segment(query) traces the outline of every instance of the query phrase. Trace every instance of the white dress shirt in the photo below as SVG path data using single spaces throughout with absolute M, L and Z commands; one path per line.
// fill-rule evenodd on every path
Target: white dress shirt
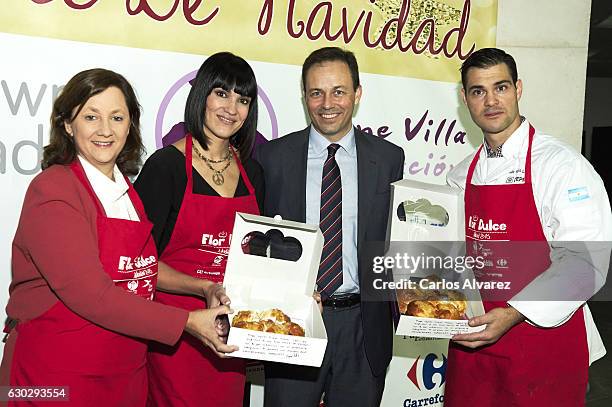
M 572 148 L 554 137 L 542 134 L 536 130 L 531 153 L 533 195 L 544 234 L 551 247 L 551 266 L 508 303 L 515 308 L 533 324 L 544 327 L 553 327 L 564 323 L 585 301 L 550 301 L 516 300 L 522 298 L 535 299 L 543 287 L 553 284 L 560 287 L 573 287 L 581 276 L 595 280 L 598 289 L 605 281 L 609 265 L 610 254 L 609 249 L 599 253 L 587 252 L 576 252 L 566 242 L 605 242 L 604 247 L 612 240 L 612 213 L 607 194 L 602 181 L 589 162 Z M 502 146 L 502 157 L 487 158 L 486 150 L 482 148 L 472 179 L 472 185 L 496 185 L 524 183 L 524 172 L 528 143 L 529 123 L 525 120 Z M 603 356 L 605 349 L 587 306 L 585 304 L 584 313 L 591 362 Z M 471 154 L 447 174 L 448 185 L 464 190 L 468 168 L 475 154 Z
M 84 169 L 86 175 L 92 187 L 94 192 L 102 204 L 107 217 L 136 221 L 140 221 L 137 213 L 129 197 L 128 192 L 129 187 L 124 177 L 115 164 L 113 171 L 114 181 L 109 178 L 101 172 L 89 162 L 79 155 L 78 157 Z
M 353 293 L 359 293 L 357 249 L 358 223 L 358 183 L 357 156 L 354 129 L 353 127 L 349 132 L 337 142 L 340 146 L 335 155 L 336 161 L 340 169 L 342 189 L 342 248 L 343 284 L 337 289 L 336 294 Z M 306 189 L 306 223 L 318 225 L 320 220 L 320 212 L 321 190 L 323 167 L 328 155 L 327 147 L 333 143 L 317 132 L 312 125 L 310 129 L 308 151 Z

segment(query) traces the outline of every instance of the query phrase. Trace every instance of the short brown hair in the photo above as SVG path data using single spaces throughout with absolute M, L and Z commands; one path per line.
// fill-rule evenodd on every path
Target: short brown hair
M 51 115 L 50 143 L 45 147 L 41 166 L 43 170 L 54 164 L 70 164 L 76 159 L 77 153 L 73 138 L 66 132 L 64 123 L 73 121 L 86 103 L 91 97 L 100 93 L 111 87 L 116 87 L 123 93 L 129 113 L 130 126 L 126 142 L 115 163 L 122 173 L 128 175 L 134 175 L 138 174 L 144 150 L 140 130 L 140 107 L 133 88 L 123 76 L 110 70 L 98 68 L 80 72 L 73 76 L 64 87 L 54 103 Z
M 305 60 L 302 67 L 302 82 L 303 90 L 306 91 L 306 76 L 310 68 L 314 65 L 329 62 L 338 61 L 346 63 L 349 69 L 353 85 L 353 90 L 357 90 L 360 84 L 358 64 L 354 54 L 350 51 L 342 49 L 338 47 L 325 47 L 313 51 Z

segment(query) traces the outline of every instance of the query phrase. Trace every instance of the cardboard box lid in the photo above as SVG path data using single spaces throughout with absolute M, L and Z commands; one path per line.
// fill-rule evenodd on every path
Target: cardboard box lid
M 409 180 L 400 180 L 392 184 L 391 225 L 390 240 L 413 241 L 432 241 L 443 240 L 454 241 L 464 240 L 464 203 L 462 191 L 446 185 L 438 185 Z M 400 213 L 403 208 L 403 219 Z M 408 208 L 404 206 L 407 202 Z
M 228 260 L 224 282 L 231 299 L 231 287 L 246 286 L 250 287 L 250 295 L 255 298 L 269 298 L 271 293 L 275 293 L 280 299 L 294 295 L 306 295 L 310 297 L 315 286 L 324 239 L 318 226 L 261 216 L 242 213 L 237 213 L 228 256 Z M 265 232 L 271 229 L 279 229 L 286 236 L 297 238 L 302 246 L 302 255 L 296 262 L 291 261 L 245 254 L 242 249 L 242 240 L 249 233 L 255 231 Z

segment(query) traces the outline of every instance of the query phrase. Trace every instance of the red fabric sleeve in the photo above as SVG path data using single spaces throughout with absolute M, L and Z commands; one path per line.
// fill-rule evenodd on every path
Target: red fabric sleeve
M 95 208 L 89 196 L 73 174 L 65 167 L 60 167 L 61 171 L 51 167 L 32 182 L 27 194 L 14 244 L 18 246 L 33 264 L 52 292 L 71 310 L 82 317 L 102 327 L 127 335 L 153 340 L 167 344 L 174 344 L 182 333 L 188 317 L 187 311 L 149 301 L 131 294 L 116 286 L 110 277 L 105 272 L 99 259 L 95 222 Z M 19 276 L 18 262 L 13 262 L 15 278 Z

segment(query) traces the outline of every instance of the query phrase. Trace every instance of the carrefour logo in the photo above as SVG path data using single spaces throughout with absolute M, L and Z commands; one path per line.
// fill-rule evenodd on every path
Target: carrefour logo
M 407 374 L 407 378 L 415 385 L 418 390 L 426 389 L 431 390 L 437 386 L 438 388 L 442 387 L 445 381 L 445 375 L 447 363 L 447 359 L 443 353 L 442 356 L 441 362 L 439 357 L 434 353 L 430 353 L 421 361 L 421 356 L 417 357 Z

